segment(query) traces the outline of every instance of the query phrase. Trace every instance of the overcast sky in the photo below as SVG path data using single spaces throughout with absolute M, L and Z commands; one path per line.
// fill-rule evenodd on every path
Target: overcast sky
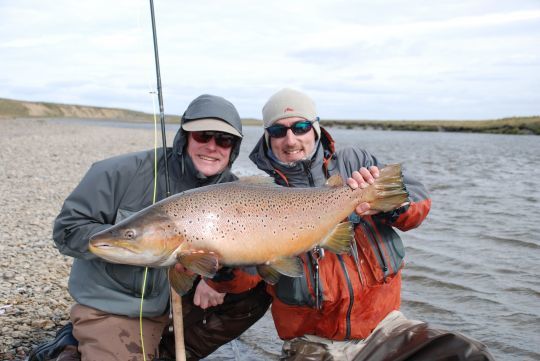
M 260 109 L 269 96 L 283 87 L 291 87 L 306 92 L 316 101 L 321 119 L 486 119 L 540 114 L 540 0 L 425 0 L 304 1 L 206 0 L 189 1 L 155 0 L 155 9 L 165 113 L 181 115 L 190 100 L 203 93 L 220 95 L 234 102 L 242 117 L 261 118 Z M 152 92 L 156 84 L 149 2 L 145 0 L 100 0 L 84 1 L 0 0 L 0 97 L 15 99 L 125 108 L 153 112 Z

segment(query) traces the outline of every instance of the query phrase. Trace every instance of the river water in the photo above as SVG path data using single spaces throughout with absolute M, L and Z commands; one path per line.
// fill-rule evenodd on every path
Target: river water
M 431 211 L 425 222 L 417 229 L 401 234 L 406 247 L 406 265 L 403 271 L 402 311 L 407 317 L 426 321 L 437 327 L 460 332 L 485 343 L 497 360 L 540 360 L 540 137 L 508 135 L 329 129 L 338 146 L 358 145 L 368 150 L 385 163 L 401 162 L 407 171 L 416 175 L 429 189 L 433 201 Z M 273 327 L 271 317 L 268 313 L 264 318 L 233 343 L 224 346 L 206 359 L 213 360 L 243 360 L 278 359 L 281 343 Z M 244 175 L 257 174 L 247 156 L 260 136 L 260 127 L 245 127 L 245 136 L 240 156 L 234 167 L 237 173 Z

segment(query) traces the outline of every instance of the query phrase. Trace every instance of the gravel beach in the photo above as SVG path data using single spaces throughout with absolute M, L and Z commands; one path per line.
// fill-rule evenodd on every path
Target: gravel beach
M 0 119 L 0 164 L 0 189 L 2 195 L 0 199 L 0 266 L 0 360 L 23 360 L 32 347 L 53 337 L 56 330 L 67 322 L 69 309 L 73 302 L 67 291 L 67 282 L 72 258 L 61 255 L 54 246 L 52 239 L 52 224 L 66 196 L 70 193 L 93 162 L 114 155 L 151 148 L 155 145 L 153 130 L 90 126 L 67 120 L 41 119 Z

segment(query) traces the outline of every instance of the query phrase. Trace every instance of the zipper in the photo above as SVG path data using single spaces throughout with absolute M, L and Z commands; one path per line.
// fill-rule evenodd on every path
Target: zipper
M 354 301 L 354 292 L 350 279 L 349 275 L 342 257 L 341 255 L 336 255 L 339 260 L 344 273 L 346 279 L 350 297 L 350 300 L 346 316 L 346 331 L 345 340 L 346 340 L 350 339 L 351 331 L 351 322 L 350 318 Z
M 315 284 L 319 281 L 315 279 L 315 277 L 313 269 L 313 261 L 312 257 L 311 252 L 307 252 L 306 255 L 306 261 L 305 268 L 307 269 L 306 280 L 307 291 L 311 297 L 309 306 L 312 307 L 316 306 L 317 302 L 317 296 L 315 291 L 316 287 Z M 312 289 L 315 295 L 314 297 L 311 293 Z M 310 289 L 310 284 L 311 285 L 311 291 Z
M 320 268 L 319 261 L 324 258 L 324 249 L 317 246 L 308 253 L 309 258 L 314 269 L 315 274 L 313 280 L 314 284 L 315 302 L 315 306 L 317 310 L 321 310 L 323 301 L 323 290 L 322 285 L 320 281 Z
M 313 177 L 310 170 L 308 169 L 306 170 L 310 186 L 310 187 L 314 187 L 315 185 L 313 179 Z
M 382 251 L 373 230 L 372 229 L 369 223 L 360 218 L 360 223 L 365 230 L 367 235 L 371 242 L 375 244 L 377 250 L 382 264 L 383 275 L 383 279 L 384 279 L 388 270 L 388 266 L 387 265 Z

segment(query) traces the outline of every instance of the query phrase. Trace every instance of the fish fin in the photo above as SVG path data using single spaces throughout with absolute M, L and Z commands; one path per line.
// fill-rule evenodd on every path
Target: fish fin
M 403 182 L 402 168 L 400 164 L 391 164 L 381 169 L 379 175 L 374 184 L 374 199 L 368 203 L 370 203 L 371 210 L 375 210 L 383 212 L 387 212 L 397 208 L 408 201 L 408 193 Z
M 330 187 L 342 187 L 344 184 L 343 179 L 340 174 L 336 174 L 327 179 L 325 186 Z
M 299 277 L 303 275 L 303 266 L 302 262 L 299 257 L 289 257 L 285 258 L 282 258 L 274 262 L 270 262 L 270 266 L 280 273 L 290 277 Z
M 255 175 L 253 176 L 246 176 L 240 177 L 238 181 L 242 183 L 253 185 L 273 186 L 277 186 L 275 183 L 274 178 L 267 176 Z
M 353 226 L 351 222 L 347 221 L 338 224 L 326 237 L 320 244 L 321 247 L 330 251 L 337 254 L 347 253 L 350 249 L 350 244 L 354 237 Z
M 181 296 L 185 295 L 192 287 L 194 281 L 197 276 L 196 274 L 190 275 L 184 272 L 180 272 L 176 271 L 174 266 L 168 268 L 169 281 L 173 289 Z
M 267 264 L 258 265 L 257 270 L 260 276 L 268 283 L 273 285 L 279 281 L 281 274 L 291 277 L 299 277 L 303 275 L 303 266 L 302 262 L 299 257 L 289 257 L 287 258 L 283 258 L 271 263 Z
M 264 264 L 260 265 L 257 265 L 257 269 L 258 273 L 261 277 L 265 281 L 270 284 L 273 285 L 277 283 L 281 275 L 279 272 L 270 265 Z
M 188 252 L 184 252 L 178 253 L 176 257 L 178 262 L 185 266 L 189 270 L 197 274 L 207 277 L 212 278 L 218 270 L 218 259 L 215 253 L 211 252 L 199 251 L 190 251 Z

